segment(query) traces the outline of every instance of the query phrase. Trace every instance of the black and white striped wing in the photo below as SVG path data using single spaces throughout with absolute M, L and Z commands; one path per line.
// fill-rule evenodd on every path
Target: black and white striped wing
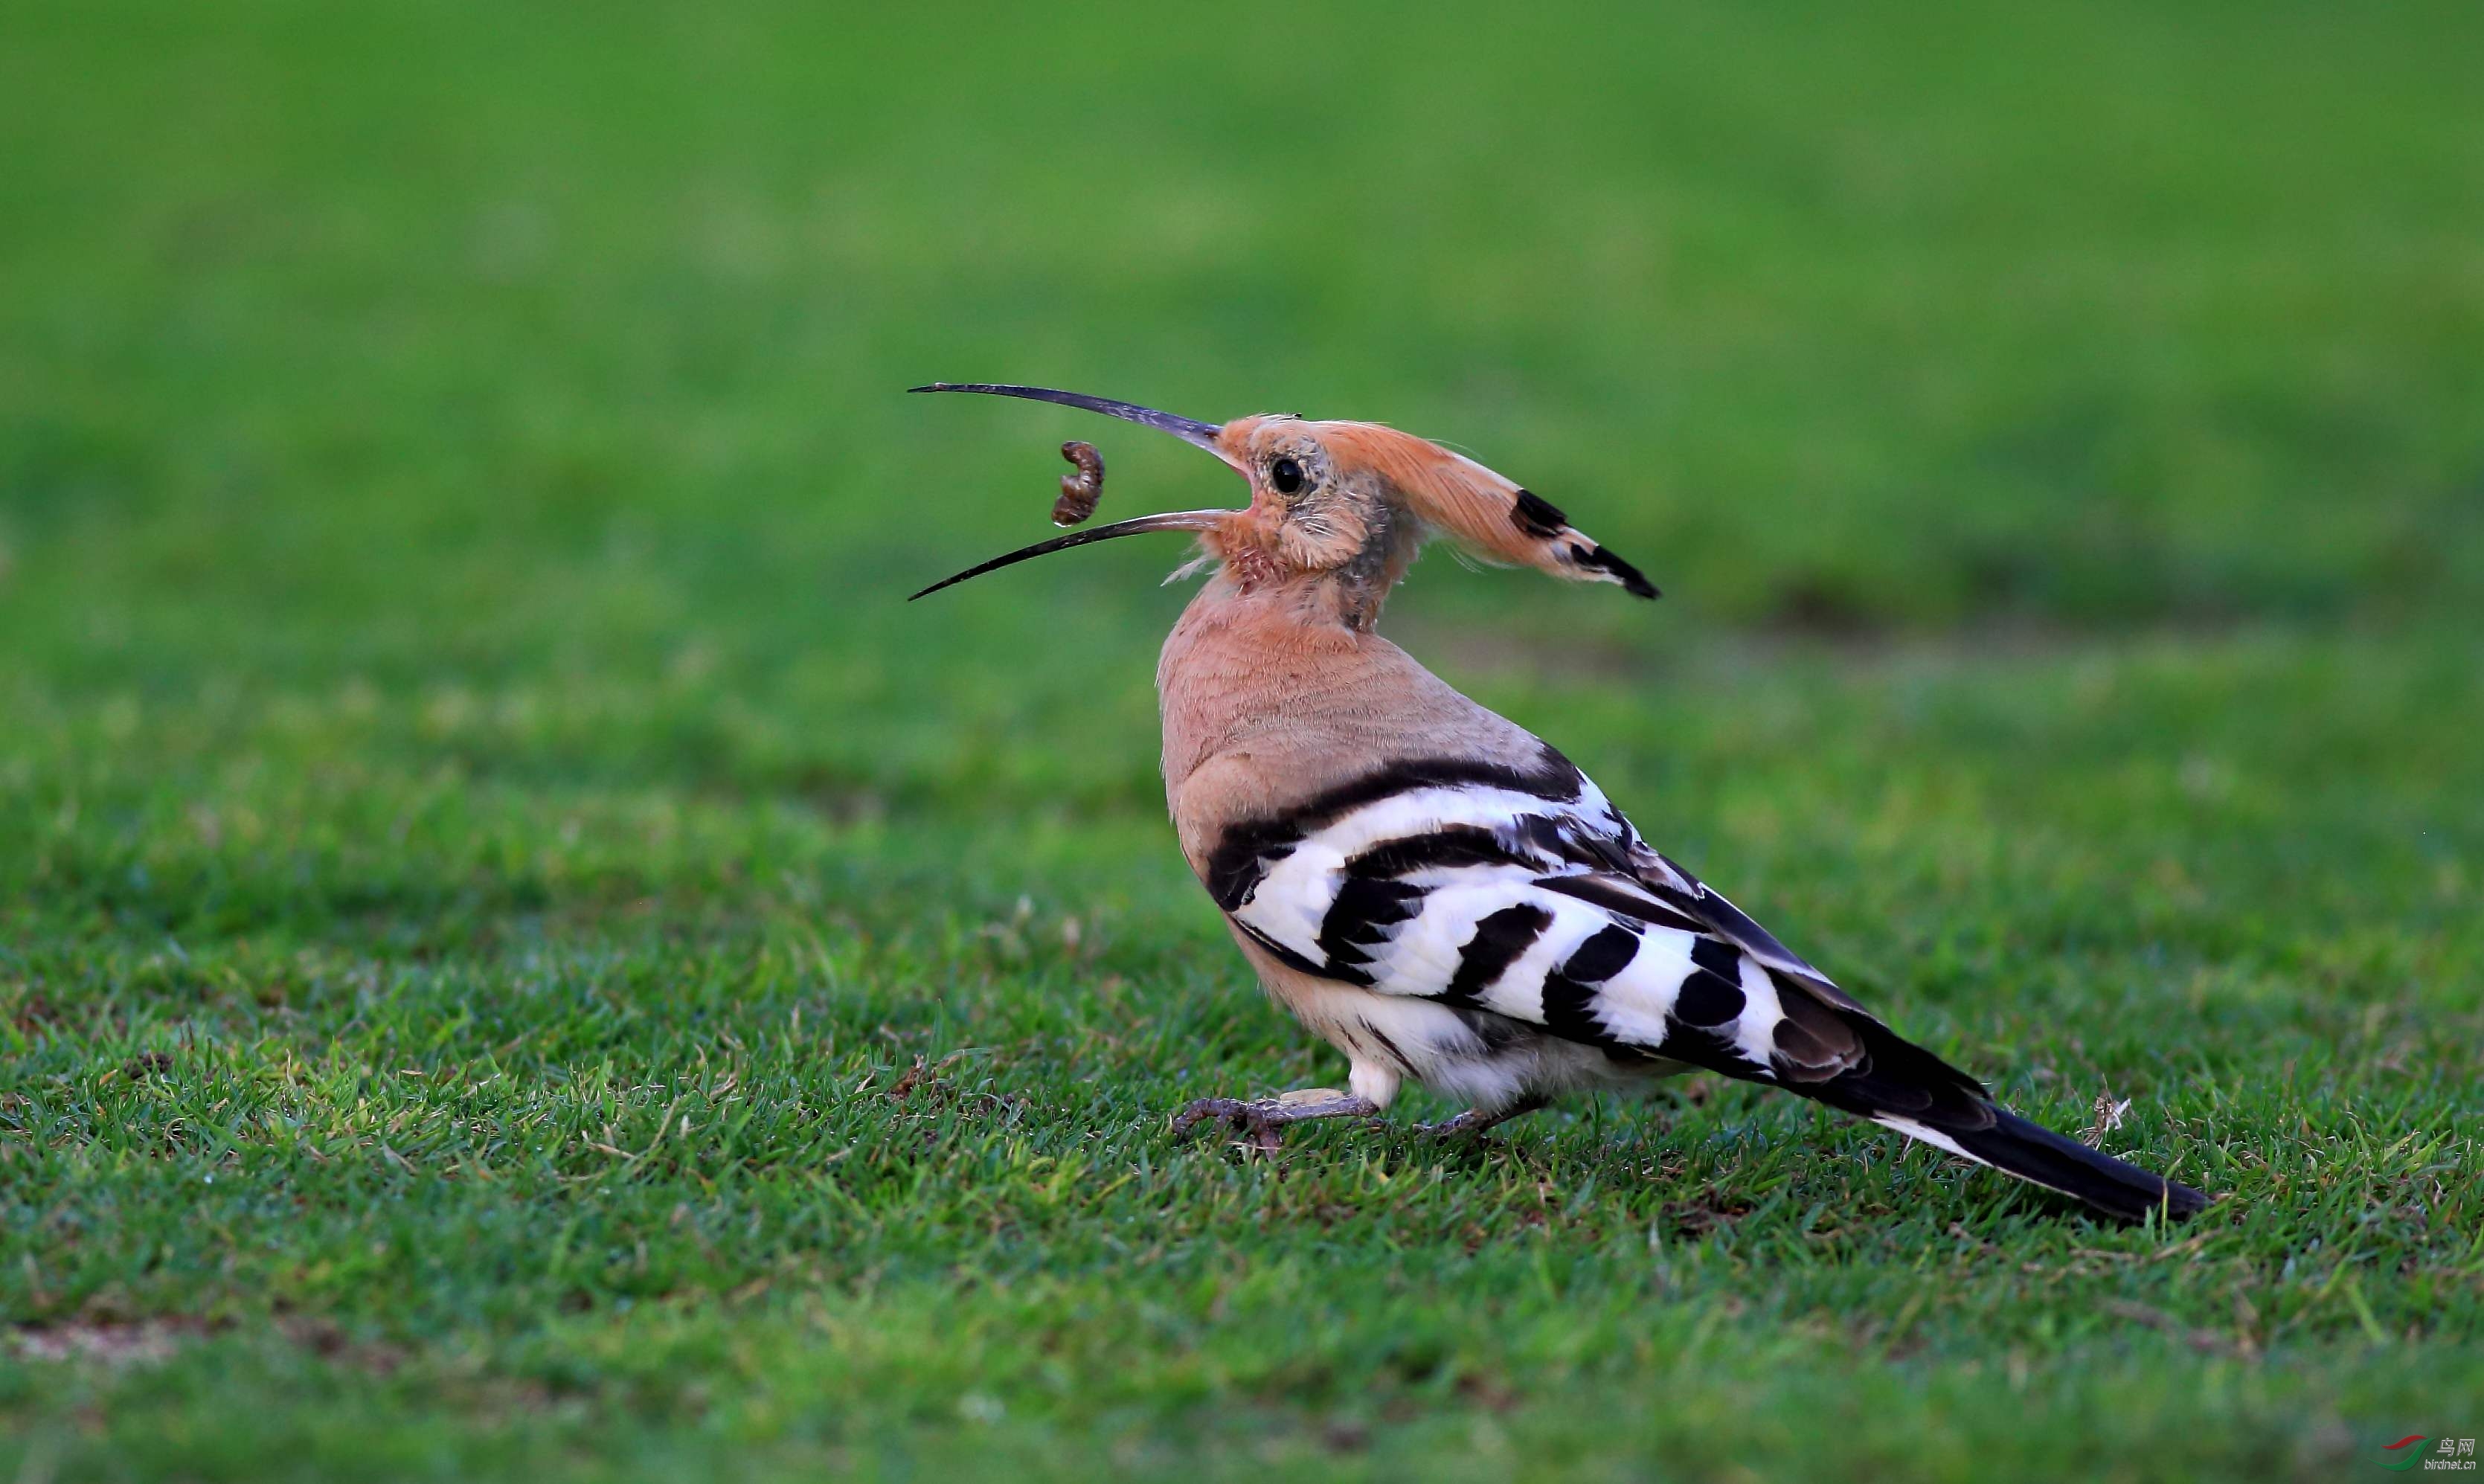
M 1207 863 L 1207 885 L 1242 931 L 1281 960 L 1314 975 L 1521 1022 L 1618 1056 L 1661 1058 L 1781 1087 L 2081 1200 L 2124 1221 L 2191 1214 L 2208 1204 L 2204 1195 L 2070 1140 L 1997 1106 L 1978 1081 L 1893 1033 L 1723 898 L 1647 846 L 1592 783 L 1549 746 L 1533 769 L 1433 760 L 1390 766 L 1277 818 L 1230 829 Z
M 1373 989 L 1491 1012 L 1615 1052 L 1684 1061 L 1756 1080 L 1812 1084 L 1839 1074 L 1860 1058 L 1860 1042 L 1842 1011 L 1861 1013 L 1834 985 L 1726 902 L 1647 847 L 1595 785 L 1550 747 L 1532 769 L 1446 761 L 1403 763 L 1315 799 L 1282 819 L 1231 831 L 1210 864 L 1209 886 L 1244 931 L 1292 967 Z

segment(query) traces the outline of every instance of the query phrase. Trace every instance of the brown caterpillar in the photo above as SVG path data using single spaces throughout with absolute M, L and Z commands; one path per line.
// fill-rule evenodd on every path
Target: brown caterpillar
M 1062 445 L 1062 456 L 1076 467 L 1077 472 L 1061 476 L 1059 497 L 1053 508 L 1052 519 L 1056 526 L 1068 526 L 1082 523 L 1093 514 L 1100 499 L 1104 474 L 1104 464 L 1098 451 L 1090 444 L 1072 440 Z

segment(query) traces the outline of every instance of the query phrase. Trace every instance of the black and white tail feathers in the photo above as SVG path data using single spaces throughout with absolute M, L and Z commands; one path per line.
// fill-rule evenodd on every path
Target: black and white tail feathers
M 2027 1120 L 1996 1104 L 1980 1083 L 1864 1014 L 1848 1012 L 1846 1018 L 1861 1036 L 1867 1059 L 1853 1068 L 1818 1085 L 1785 1082 L 1775 1084 L 2083 1202 L 2102 1214 L 2136 1223 L 2152 1213 L 2182 1220 L 2205 1208 L 2209 1199 L 2194 1188 L 2166 1179 Z

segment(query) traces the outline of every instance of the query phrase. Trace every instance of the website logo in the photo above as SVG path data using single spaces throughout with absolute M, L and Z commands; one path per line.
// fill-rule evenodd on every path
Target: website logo
M 2393 1443 L 2383 1445 L 2381 1467 L 2391 1471 L 2411 1471 L 2419 1468 L 2427 1471 L 2471 1471 L 2475 1470 L 2475 1439 L 2409 1435 Z

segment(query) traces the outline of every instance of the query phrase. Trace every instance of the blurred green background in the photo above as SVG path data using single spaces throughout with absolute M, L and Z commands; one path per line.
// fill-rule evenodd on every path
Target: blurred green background
M 2476 1428 L 2478 1263 L 2440 1172 L 2472 1173 L 2484 645 L 2484 10 L 2308 6 L 916 7 L 18 2 L 0 8 L 0 1074 L 1 1288 L 0 1411 L 29 1470 L 252 1477 L 384 1444 L 402 1471 L 698 1470 L 724 1456 L 899 1470 L 986 1456 L 1072 1471 L 1109 1436 L 1127 1470 L 1499 1468 L 1473 1416 L 1544 1466 L 1816 1467 L 1802 1425 L 1850 1390 L 1854 1471 L 2342 1469 L 2371 1432 Z M 1475 1194 L 1482 1215 L 1168 1151 L 1158 1120 L 1183 1096 L 1335 1077 L 1248 987 L 1162 825 L 1150 661 L 1180 603 L 1170 541 L 1083 551 L 906 607 L 919 584 L 1043 533 L 1063 437 L 1103 446 L 1108 517 L 1231 499 L 1230 477 L 1173 442 L 1037 405 L 902 396 L 929 379 L 1022 380 L 1217 418 L 1262 409 L 1384 420 L 1453 443 L 1558 503 L 1667 589 L 1656 607 L 1429 556 L 1390 609 L 1389 633 L 1577 755 L 1664 843 L 1909 1026 L 2074 1125 L 2098 1081 L 2156 1092 L 2155 1150 L 2242 1195 L 2236 1289 L 2074 1256 L 2102 1236 L 1932 1165 L 1806 1167 L 1804 1149 L 1883 1145 L 1737 1093 L 1667 1114 L 1692 1176 L 1633 1177 L 1625 1112 L 1516 1137 L 1515 1165 L 1389 1154 Z M 600 1186 L 614 1123 L 679 1104 L 681 1067 L 743 1056 L 774 1134 L 725 1154 L 764 1197 L 688 1158 Z M 930 1153 L 883 1091 L 912 1059 L 971 1047 L 1037 1110 Z M 1587 1398 L 1647 1396 L 1666 1359 L 1561 1348 L 1580 1307 L 1716 1365 L 1674 1409 L 1579 1444 Z M 1248 1322 L 1310 1358 L 1261 1375 L 1183 1369 L 1230 1336 L 1215 1274 L 1278 1284 Z M 1093 1163 L 1092 1201 L 1027 1195 L 1008 1229 L 938 1190 L 1043 1188 L 995 1150 Z M 2004 1252 L 1941 1290 L 1988 1293 L 1946 1321 L 1908 1278 L 1962 1217 Z M 1566 1219 L 1604 1268 L 1538 1292 L 1541 1191 L 1585 1189 Z M 180 1342 L 160 1367 L 25 1359 L 77 1327 Z M 945 1295 L 1012 1265 L 1074 1286 L 1011 1319 Z M 1332 1271 L 1359 1273 L 1369 1308 L 1275 1278 L 1313 1211 Z M 1389 1360 L 1412 1299 L 1472 1261 L 1418 1367 Z M 1162 1369 L 1165 1387 L 1001 1363 L 1066 1346 Z M 1130 1220 L 1176 1244 L 1160 1288 L 1096 1256 Z M 1650 1222 L 1716 1255 L 1707 1283 L 1644 1278 Z M 824 1346 L 837 1403 L 766 1396 L 758 1376 Z M 1841 1218 L 1876 1234 L 1830 1278 L 1793 1258 Z M 1705 1182 L 1762 1211 L 1676 1218 Z M 2289 1192 L 2276 1140 L 2332 1176 Z M 2066 1287 L 2013 1277 L 2031 1249 L 2063 1262 Z M 2371 1381 L 2381 1344 L 2436 1346 Z M 569 1129 L 531 1149 L 499 1117 Z
M 1708 621 L 1855 627 L 2362 620 L 2474 608 L 2484 579 L 2484 190 L 2469 6 L 2379 25 L 2318 7 L 2020 13 L 1852 8 L 1256 11 L 1242 16 L 781 7 L 632 8 L 591 22 L 554 7 L 14 7 L 4 67 L 11 613 L 109 606 L 128 626 L 93 641 L 95 664 L 230 654 L 242 627 L 284 629 L 290 662 L 403 667 L 626 662 L 707 633 L 728 665 L 794 630 L 849 652 L 1010 629 L 967 608 L 1034 605 L 1105 634 L 1159 610 L 1121 591 L 1167 559 L 1130 550 L 896 619 L 878 598 L 1040 526 L 1059 427 L 1104 438 L 1121 509 L 1178 503 L 1218 481 L 1195 457 L 1035 409 L 907 403 L 896 391 L 932 377 L 1020 379 L 1131 396 L 1209 418 L 1273 408 L 1378 418 L 1454 440 L 1576 505 L 1679 591 L 1678 609 L 1613 620 L 1616 632 Z M 1477 590 L 1426 569 L 1407 607 L 1545 605 L 1537 588 Z

